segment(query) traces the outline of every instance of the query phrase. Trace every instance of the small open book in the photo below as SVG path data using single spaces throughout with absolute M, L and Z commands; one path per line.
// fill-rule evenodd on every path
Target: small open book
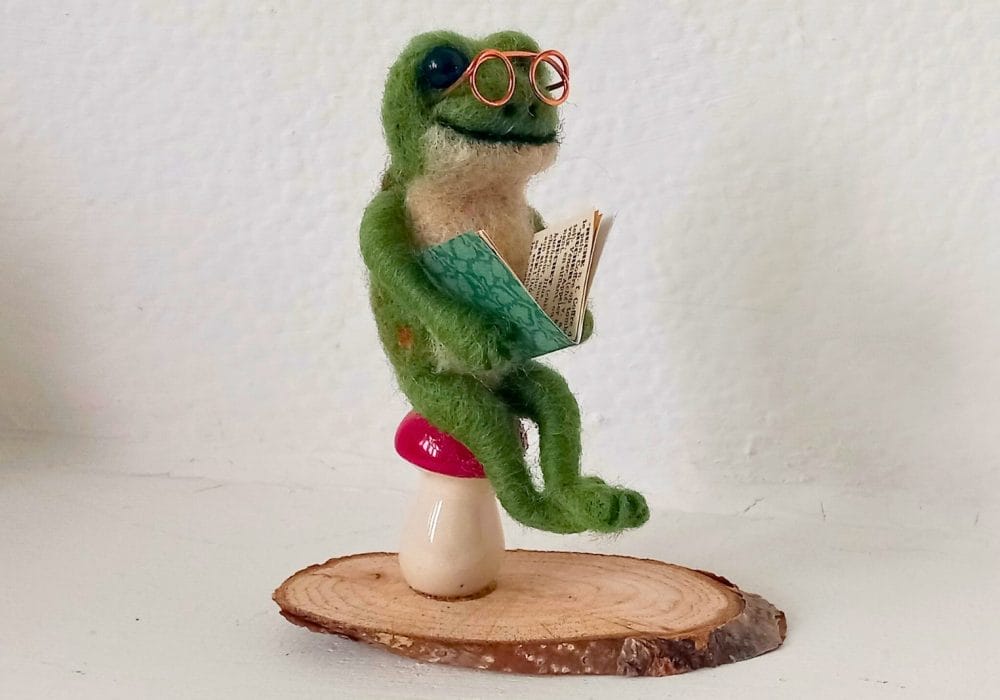
M 580 343 L 590 286 L 612 219 L 594 210 L 535 233 L 523 283 L 503 259 L 486 231 L 467 232 L 422 252 L 421 261 L 433 282 L 444 291 L 464 301 L 483 314 L 507 323 L 514 331 L 515 352 L 524 357 L 535 357 Z

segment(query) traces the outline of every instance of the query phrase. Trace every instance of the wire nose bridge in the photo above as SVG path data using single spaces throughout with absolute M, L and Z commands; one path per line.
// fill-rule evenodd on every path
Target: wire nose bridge
M 505 105 L 512 97 L 515 91 L 516 76 L 511 59 L 524 58 L 531 59 L 528 75 L 532 90 L 541 101 L 552 106 L 562 105 L 568 98 L 570 86 L 568 61 L 562 53 L 552 49 L 539 52 L 519 51 L 501 51 L 494 49 L 484 49 L 472 61 L 459 79 L 445 90 L 444 95 L 449 93 L 468 81 L 472 92 L 476 99 L 489 106 L 497 107 Z M 482 94 L 477 83 L 479 69 L 490 60 L 500 60 L 505 69 L 508 81 L 506 93 L 499 100 L 492 100 Z M 552 68 L 558 76 L 558 80 L 543 89 L 538 83 L 538 71 L 543 63 Z M 557 98 L 550 97 L 545 91 L 562 88 Z

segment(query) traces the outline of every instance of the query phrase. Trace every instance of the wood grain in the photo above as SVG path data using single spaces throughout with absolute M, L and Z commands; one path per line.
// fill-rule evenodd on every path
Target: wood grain
M 779 647 L 785 637 L 785 615 L 757 595 L 745 593 L 721 577 L 658 561 L 597 554 L 508 550 L 495 592 L 475 600 L 437 601 L 411 591 L 401 577 L 395 553 L 366 553 L 333 559 L 293 574 L 273 594 L 286 619 L 316 631 L 330 632 L 378 646 L 398 654 L 425 661 L 499 671 L 536 674 L 606 674 L 664 676 L 745 659 Z

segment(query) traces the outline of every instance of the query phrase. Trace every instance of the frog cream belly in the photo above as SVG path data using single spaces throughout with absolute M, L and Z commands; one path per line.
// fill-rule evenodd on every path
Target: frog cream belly
M 506 31 L 476 41 L 447 31 L 415 36 L 389 71 L 381 114 L 391 159 L 380 192 L 367 207 L 361 228 L 361 249 L 369 274 L 372 304 L 382 343 L 404 394 L 428 422 L 463 443 L 481 463 L 502 505 L 514 519 L 528 526 L 556 532 L 614 532 L 641 525 L 649 516 L 643 496 L 580 473 L 580 419 L 578 405 L 562 377 L 544 364 L 511 356 L 508 330 L 435 287 L 419 265 L 417 252 L 469 230 L 485 229 L 518 275 L 524 274 L 533 233 L 542 228 L 541 219 L 526 201 L 525 188 L 531 177 L 552 164 L 557 150 L 558 104 L 529 72 L 543 63 L 536 43 L 524 34 Z M 518 426 L 522 417 L 537 424 L 542 488 L 535 487 L 525 461 Z
M 532 236 L 537 231 L 538 218 L 528 203 L 525 190 L 530 178 L 553 164 L 557 151 L 557 143 L 536 145 L 493 143 L 475 140 L 442 125 L 434 125 L 424 134 L 421 145 L 424 150 L 427 165 L 424 173 L 415 179 L 407 189 L 406 204 L 416 245 L 422 247 L 437 245 L 459 234 L 473 230 L 486 230 L 516 274 L 523 278 L 529 256 Z

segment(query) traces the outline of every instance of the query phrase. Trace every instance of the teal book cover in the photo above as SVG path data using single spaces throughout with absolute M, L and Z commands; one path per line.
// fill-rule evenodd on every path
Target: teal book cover
M 427 249 L 421 253 L 421 262 L 433 282 L 445 292 L 464 301 L 483 314 L 508 323 L 514 330 L 514 350 L 523 357 L 536 357 L 576 344 L 547 315 L 508 266 L 483 239 L 477 231 L 462 234 L 443 243 Z

